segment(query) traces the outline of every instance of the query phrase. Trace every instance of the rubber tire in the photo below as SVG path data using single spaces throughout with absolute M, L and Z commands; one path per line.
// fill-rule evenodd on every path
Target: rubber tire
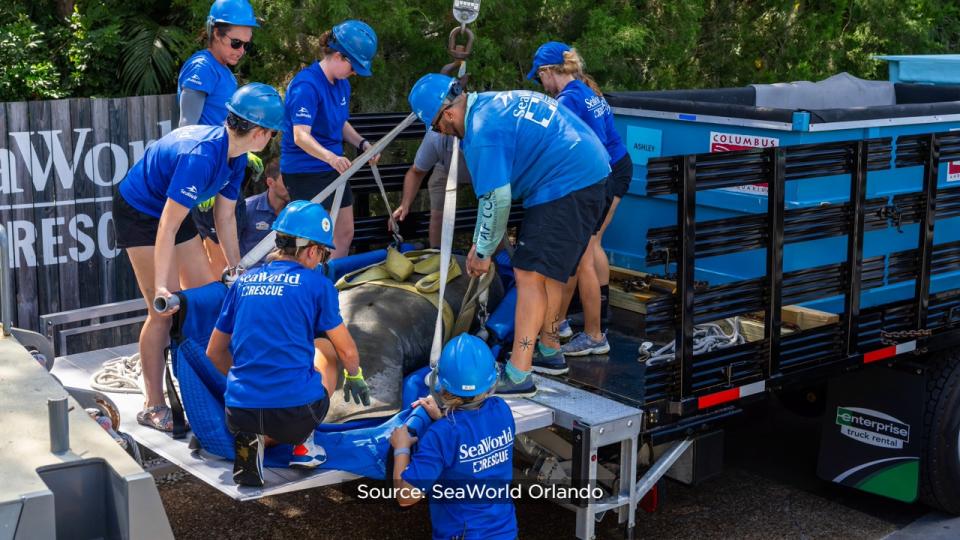
M 952 350 L 932 355 L 932 368 L 928 375 L 927 388 L 927 401 L 923 424 L 923 448 L 920 471 L 920 500 L 930 506 L 950 514 L 960 515 L 960 376 L 960 350 Z

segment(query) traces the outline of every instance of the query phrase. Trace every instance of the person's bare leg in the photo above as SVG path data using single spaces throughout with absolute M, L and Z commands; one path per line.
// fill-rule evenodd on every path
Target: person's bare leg
M 510 362 L 514 368 L 523 371 L 530 371 L 532 365 L 533 349 L 536 344 L 537 335 L 541 329 L 547 309 L 547 291 L 544 283 L 549 280 L 539 273 L 514 268 L 518 295 L 515 316 L 514 340 Z
M 601 302 L 600 285 L 596 271 L 595 262 L 595 248 L 598 243 L 597 236 L 592 236 L 581 260 L 578 267 L 579 292 L 584 316 L 584 330 L 593 340 L 598 341 L 602 339 L 601 328 Z
M 351 245 L 354 235 L 354 221 L 353 206 L 349 206 L 340 208 L 334 229 L 334 242 L 336 249 L 332 251 L 331 259 L 337 259 L 349 255 Z
M 327 338 L 317 338 L 315 341 L 315 351 L 314 366 L 315 370 L 321 374 L 323 384 L 328 396 L 333 396 L 337 386 L 339 375 L 339 371 L 338 356 L 332 343 Z
M 560 322 L 568 318 L 568 314 L 569 308 L 578 285 L 578 276 L 574 274 L 563 286 L 560 313 Z
M 545 313 L 541 327 L 540 336 L 541 343 L 546 347 L 559 350 L 561 346 L 558 333 L 560 320 L 560 305 L 562 301 L 563 293 L 564 283 L 548 278 L 542 276 L 546 298 L 545 307 Z
M 218 243 L 213 242 L 210 238 L 202 239 L 202 247 L 204 252 L 204 256 L 207 261 L 210 274 L 218 277 L 222 274 L 223 270 L 227 265 L 226 259 L 224 258 L 222 250 Z M 189 288 L 185 286 L 183 288 Z
M 609 284 L 610 272 L 609 260 L 606 253 L 602 247 L 602 238 L 605 231 L 611 222 L 621 199 L 620 197 L 614 197 L 610 208 L 607 213 L 604 221 L 596 236 L 597 240 L 594 251 L 595 256 L 594 259 L 598 282 L 601 287 Z
M 225 259 L 219 271 L 215 273 L 211 270 L 214 266 L 202 264 L 208 259 L 205 250 L 205 244 L 201 243 L 200 236 L 195 236 L 194 238 L 176 245 L 175 250 L 179 266 L 179 289 L 189 289 L 202 286 L 219 279 L 226 264 Z M 220 256 L 223 261 L 222 249 L 217 244 L 210 242 Z M 168 290 L 175 291 L 174 287 Z
M 139 341 L 139 348 L 144 382 L 145 408 L 165 404 L 163 389 L 163 379 L 164 363 L 163 352 L 169 344 L 172 318 L 159 316 L 151 307 L 155 295 L 154 246 L 132 247 L 126 250 L 134 270 L 141 293 L 147 305 L 147 318 L 141 330 Z M 177 262 L 171 266 L 172 275 L 167 280 L 172 290 L 176 288 L 177 278 Z

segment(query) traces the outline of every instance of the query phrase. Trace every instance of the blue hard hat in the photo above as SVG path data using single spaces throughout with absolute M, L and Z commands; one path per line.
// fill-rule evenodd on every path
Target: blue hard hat
M 462 91 L 457 80 L 449 76 L 436 73 L 431 73 L 421 77 L 415 84 L 407 97 L 412 110 L 426 126 L 428 130 L 448 97 L 454 97 Z
M 333 238 L 333 228 L 331 218 L 322 205 L 304 200 L 296 200 L 288 204 L 280 213 L 271 227 L 274 231 L 295 237 L 307 239 L 325 246 L 331 249 L 335 249 Z
M 560 42 L 553 41 L 545 43 L 538 48 L 534 56 L 533 62 L 533 66 L 526 78 L 532 80 L 537 80 L 537 72 L 542 66 L 551 65 L 559 65 L 564 63 L 564 59 L 563 54 L 572 49 L 569 45 Z
M 217 23 L 224 23 L 237 26 L 259 27 L 254 11 L 248 0 L 216 0 L 211 6 L 207 19 L 207 27 L 211 26 Z
M 262 127 L 277 131 L 281 131 L 284 125 L 285 113 L 283 101 L 278 92 L 271 86 L 261 83 L 249 83 L 236 90 L 226 106 L 229 111 L 246 120 Z
M 495 359 L 486 343 L 478 337 L 465 333 L 452 338 L 443 348 L 437 365 L 439 388 L 459 397 L 473 397 L 485 393 L 495 385 L 497 380 L 497 372 Z
M 350 61 L 355 72 L 361 76 L 368 77 L 372 75 L 371 66 L 373 58 L 377 52 L 378 40 L 376 33 L 367 23 L 357 20 L 347 20 L 333 27 L 332 32 L 333 39 L 329 43 L 329 47 L 346 56 Z

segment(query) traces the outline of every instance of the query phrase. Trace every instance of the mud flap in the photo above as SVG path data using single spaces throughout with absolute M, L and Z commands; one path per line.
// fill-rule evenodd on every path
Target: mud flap
M 821 445 L 818 463 L 818 476 L 825 480 L 904 502 L 914 502 L 918 496 L 919 473 L 922 439 L 925 376 L 912 372 L 878 365 L 832 379 L 829 384 L 826 412 L 823 418 Z

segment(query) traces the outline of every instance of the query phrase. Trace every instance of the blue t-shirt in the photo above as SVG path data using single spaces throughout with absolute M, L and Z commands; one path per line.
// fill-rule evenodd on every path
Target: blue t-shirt
M 226 128 L 206 125 L 196 125 L 175 129 L 148 147 L 143 156 L 129 171 L 119 187 L 121 195 L 133 208 L 158 219 L 168 198 L 191 209 L 219 193 L 232 201 L 237 199 L 247 163 L 246 154 L 228 160 L 229 139 Z
M 312 173 L 334 171 L 330 165 L 308 154 L 295 143 L 293 133 L 293 125 L 311 125 L 311 134 L 321 146 L 338 155 L 343 155 L 343 128 L 349 117 L 349 106 L 351 91 L 350 83 L 345 79 L 336 80 L 332 83 L 328 81 L 318 61 L 302 70 L 296 75 L 287 88 L 285 106 L 285 121 L 281 143 L 281 157 L 280 164 L 282 173 Z
M 597 95 L 582 81 L 574 79 L 558 94 L 557 99 L 561 104 L 569 108 L 592 129 L 604 145 L 610 157 L 611 166 L 621 159 L 628 152 L 613 124 L 613 114 L 605 98 Z
M 268 192 L 264 192 L 245 199 L 246 207 L 243 221 L 239 226 L 239 247 L 242 256 L 248 252 L 270 233 L 271 227 L 277 216 L 270 204 L 268 198 Z
M 506 491 L 512 479 L 513 445 L 516 429 L 510 407 L 500 397 L 489 397 L 478 410 L 459 410 L 433 423 L 419 439 L 418 446 L 407 469 L 402 474 L 402 479 L 429 495 L 433 540 L 445 540 L 454 537 L 468 539 L 514 540 L 518 533 L 514 506 Z M 457 490 L 477 494 L 468 490 L 471 485 L 499 495 L 493 499 L 478 497 L 458 497 Z
M 536 92 L 514 90 L 469 95 L 463 149 L 476 194 L 480 196 L 509 183 L 514 199 L 522 199 L 525 208 L 552 201 L 605 179 L 610 172 L 609 157 L 601 142 L 589 127 L 571 111 L 550 97 Z
M 231 407 L 254 408 L 279 408 L 301 406 L 323 398 L 326 394 L 320 374 L 314 368 L 314 339 L 343 323 L 339 309 L 337 292 L 332 282 L 320 272 L 312 271 L 293 261 L 274 261 L 253 268 L 242 275 L 227 293 L 216 327 L 220 331 L 231 335 L 230 348 L 234 362 L 228 374 L 225 404 Z
M 198 124 L 203 125 L 223 126 L 228 113 L 226 106 L 238 86 L 235 76 L 229 68 L 217 61 L 208 49 L 204 49 L 193 54 L 181 67 L 178 78 L 177 97 L 179 102 L 181 92 L 184 87 L 207 94 Z

